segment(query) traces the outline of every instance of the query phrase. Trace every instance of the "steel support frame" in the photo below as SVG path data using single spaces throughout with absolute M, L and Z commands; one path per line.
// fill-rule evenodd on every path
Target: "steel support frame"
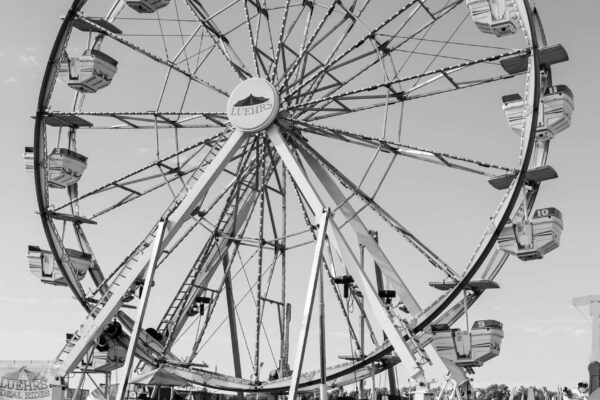
M 394 367 L 388 369 L 389 390 L 391 395 L 397 395 L 396 379 Z M 381 269 L 375 261 L 374 266 L 376 281 L 377 288 L 378 292 L 385 290 L 385 286 L 383 281 L 383 277 Z M 379 237 L 377 231 L 369 231 L 370 236 L 374 239 L 376 243 L 379 243 Z M 384 331 L 383 336 L 383 341 L 387 340 L 387 337 Z
M 57 379 L 55 381 L 61 381 L 66 375 L 74 370 L 96 338 L 119 310 L 123 302 L 122 298 L 135 283 L 136 279 L 144 272 L 149 262 L 149 255 L 145 255 L 127 274 L 115 289 L 108 300 L 95 317 L 89 316 L 81 327 L 78 340 L 70 351 L 68 357 L 54 369 L 53 374 Z M 245 135 L 242 131 L 234 130 L 224 146 L 187 194 L 185 198 L 169 217 L 166 225 L 162 245 L 163 249 L 174 239 L 178 231 L 187 220 L 191 218 L 191 213 L 203 200 L 212 185 L 239 148 Z
M 302 372 L 302 368 L 312 313 L 319 275 L 322 275 L 323 251 L 330 213 L 329 209 L 323 209 L 318 219 L 318 230 L 312 264 L 309 279 L 309 284 L 305 301 L 302 324 L 296 350 L 296 356 L 294 360 L 294 366 L 288 396 L 288 400 L 294 400 L 298 391 L 299 384 Z
M 224 281 L 226 300 L 227 302 L 228 318 L 232 349 L 235 377 L 240 378 L 242 377 L 241 364 L 237 329 L 236 318 L 236 312 L 230 271 L 228 267 L 230 262 L 227 254 L 225 254 L 222 261 L 223 268 L 225 276 Z M 239 400 L 243 400 L 243 392 L 238 392 L 237 395 Z
M 328 239 L 340 256 L 346 266 L 357 280 L 370 307 L 373 314 L 388 337 L 395 350 L 400 357 L 403 365 L 410 377 L 422 380 L 424 373 L 421 362 L 416 359 L 402 335 L 396 328 L 395 321 L 391 320 L 390 316 L 380 300 L 377 291 L 364 272 L 360 267 L 360 264 L 350 246 L 333 220 L 328 223 Z M 266 131 L 269 137 L 295 182 L 302 192 L 314 213 L 324 209 L 325 205 L 294 156 L 277 125 L 273 125 Z M 295 384 L 293 380 L 290 389 L 290 394 L 295 393 L 294 388 Z M 301 373 L 296 367 L 293 374 Z M 288 396 L 289 400 L 293 400 L 293 396 Z
M 376 240 L 370 235 L 369 231 L 358 214 L 346 199 L 346 198 L 333 179 L 318 162 L 303 149 L 299 149 L 308 164 L 322 184 L 334 202 L 346 219 L 349 219 L 349 224 L 356 233 L 359 244 L 365 248 L 372 256 L 384 275 L 385 275 L 393 289 L 397 291 L 399 296 L 413 317 L 416 317 L 422 310 L 414 297 L 392 264 L 382 250 Z
M 158 258 L 162 252 L 163 246 L 163 238 L 167 221 L 160 221 L 158 227 L 157 234 L 154 240 L 149 263 L 145 273 L 143 289 L 137 308 L 137 316 L 133 326 L 124 364 L 124 373 L 123 378 L 118 388 L 116 400 L 124 400 L 129 382 L 129 378 L 134 361 L 135 350 L 138 342 L 138 335 L 144 319 L 153 282 Z

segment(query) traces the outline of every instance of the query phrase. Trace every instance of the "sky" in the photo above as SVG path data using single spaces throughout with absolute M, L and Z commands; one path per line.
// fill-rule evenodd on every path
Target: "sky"
M 585 309 L 577 310 L 570 304 L 573 297 L 599 293 L 596 254 L 600 236 L 596 229 L 600 224 L 597 206 L 600 196 L 600 186 L 594 172 L 598 170 L 596 160 L 600 147 L 596 121 L 600 85 L 597 76 L 599 32 L 594 28 L 600 7 L 596 2 L 539 0 L 537 4 L 550 43 L 561 43 L 569 53 L 570 61 L 553 67 L 554 82 L 568 84 L 575 94 L 575 112 L 572 126 L 553 141 L 548 163 L 558 171 L 560 179 L 544 184 L 538 203 L 559 208 L 563 213 L 565 225 L 560 247 L 541 261 L 525 263 L 510 259 L 499 278 L 500 290 L 489 292 L 474 308 L 475 316 L 485 320 L 489 315 L 505 324 L 502 355 L 488 363 L 475 375 L 476 386 L 502 382 L 510 385 L 565 386 L 586 379 L 591 337 L 589 318 Z M 46 59 L 63 15 L 69 6 L 69 0 L 6 2 L 0 20 L 0 107 L 4 123 L 4 141 L 0 169 L 4 183 L 0 204 L 4 212 L 3 227 L 0 233 L 0 249 L 3 255 L 0 280 L 0 359 L 52 359 L 63 342 L 65 332 L 73 330 L 81 319 L 81 310 L 66 290 L 41 285 L 27 270 L 26 249 L 29 244 L 44 244 L 43 232 L 37 215 L 33 181 L 25 173 L 22 156 L 23 148 L 33 142 L 33 116 Z

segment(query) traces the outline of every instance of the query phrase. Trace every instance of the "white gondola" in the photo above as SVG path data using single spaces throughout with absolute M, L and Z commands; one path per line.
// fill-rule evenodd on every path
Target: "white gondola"
M 162 8 L 167 6 L 170 2 L 170 0 L 127 0 L 126 2 L 128 6 L 132 8 L 139 13 L 153 13 Z
M 525 261 L 543 258 L 544 255 L 558 247 L 560 243 L 560 238 L 563 227 L 563 221 L 561 212 L 555 208 L 550 208 L 540 209 L 535 212 L 531 221 L 526 221 L 515 223 L 507 223 L 499 236 L 498 241 L 500 249 Z
M 483 363 L 499 355 L 503 338 L 504 337 L 502 323 L 494 320 L 483 320 L 479 321 L 475 321 L 471 330 L 471 348 L 473 360 L 478 363 Z
M 457 366 L 469 367 L 480 366 L 487 361 L 499 355 L 501 343 L 504 336 L 501 323 L 493 320 L 475 321 L 470 332 L 457 329 L 452 329 L 445 325 L 432 326 L 433 340 L 433 344 L 437 351 L 439 356 L 454 362 Z
M 519 17 L 514 0 L 467 0 L 467 4 L 473 21 L 479 30 L 484 33 L 496 35 L 498 37 L 515 34 L 519 25 Z
M 94 93 L 110 84 L 116 73 L 118 62 L 108 55 L 97 50 L 86 50 L 82 56 L 70 58 L 65 54 L 65 59 L 59 69 L 59 77 L 66 82 L 72 88 L 84 93 Z
M 572 115 L 574 108 L 574 97 L 572 92 L 567 85 L 557 85 L 547 89 L 541 99 L 538 120 L 536 138 L 542 140 L 552 139 L 556 135 L 569 127 L 571 123 Z M 510 126 L 513 131 L 520 135 L 523 128 L 523 112 L 524 102 L 520 95 L 514 94 L 503 97 L 503 107 Z
M 60 286 L 66 286 L 67 282 L 56 263 L 52 253 L 48 250 L 39 249 L 39 247 L 30 245 L 28 248 L 28 259 L 30 272 L 40 279 L 44 283 Z M 88 270 L 92 265 L 92 258 L 90 254 L 85 253 L 72 249 L 66 249 L 67 254 L 79 280 L 83 279 Z
M 64 188 L 78 182 L 87 166 L 87 157 L 70 150 L 56 147 L 48 157 L 49 164 L 48 169 L 49 186 L 55 188 Z M 26 170 L 28 173 L 33 175 L 34 170 L 33 147 L 26 147 L 24 155 Z

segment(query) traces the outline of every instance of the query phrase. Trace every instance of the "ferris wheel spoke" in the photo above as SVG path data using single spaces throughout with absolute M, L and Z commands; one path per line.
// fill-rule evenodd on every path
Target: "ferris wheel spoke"
M 202 169 L 212 161 L 211 158 L 225 141 L 226 137 L 223 132 L 206 139 L 198 142 L 160 159 L 134 171 L 128 173 L 119 178 L 101 185 L 83 194 L 73 198 L 69 201 L 55 208 L 58 211 L 77 203 L 89 197 L 116 189 L 128 192 L 127 196 L 122 199 L 114 205 L 110 207 L 111 210 L 115 208 L 142 196 L 165 185 L 165 182 L 152 186 L 140 189 L 133 185 L 152 181 L 162 177 L 164 173 L 158 173 L 142 177 L 142 173 L 147 172 L 155 168 L 165 167 L 170 170 L 167 174 L 169 177 L 169 181 L 180 179 L 181 177 Z M 200 160 L 197 161 L 199 165 L 192 165 L 188 166 L 204 149 L 208 150 L 204 156 L 200 155 Z M 179 162 L 179 157 L 186 153 L 191 153 L 190 157 L 183 162 Z M 167 163 L 171 163 L 175 162 L 175 166 Z M 102 214 L 109 210 L 105 210 Z
M 357 24 L 366 30 L 371 31 L 361 20 L 360 18 L 363 12 L 371 1 L 365 1 L 362 5 L 357 14 L 355 14 L 352 10 L 345 6 L 340 1 L 339 6 L 346 15 L 345 15 L 351 22 L 332 49 L 329 51 L 329 55 L 323 63 L 319 62 L 324 70 L 320 72 L 316 78 L 304 92 L 306 95 L 297 100 L 297 102 L 308 100 L 312 98 L 311 92 L 320 86 L 327 75 L 330 75 L 331 69 L 328 68 L 327 65 L 339 50 L 342 44 L 347 36 Z M 380 54 L 381 45 L 377 41 L 370 38 L 369 41 L 374 49 L 370 54 L 377 54 L 376 61 L 381 61 Z M 345 18 L 329 31 L 332 33 L 345 23 Z M 320 43 L 320 41 L 325 40 L 325 34 L 321 39 L 315 43 L 314 47 L 317 47 Z M 345 85 L 337 80 L 338 87 Z M 349 80 L 356 78 L 361 73 L 359 73 Z M 423 3 L 418 3 L 417 10 L 422 4 Z M 358 57 L 359 60 L 364 57 Z M 305 80 L 303 76 L 301 80 Z M 409 21 L 413 14 L 408 19 Z
M 301 64 L 306 65 L 306 58 L 303 64 L 299 54 L 293 51 L 289 45 L 285 42 L 285 50 L 293 54 L 295 58 L 291 65 L 287 69 L 283 71 L 282 75 L 276 84 L 278 87 L 283 81 L 284 83 L 281 92 L 286 94 L 289 90 L 285 76 L 289 73 L 295 73 L 297 74 L 301 72 L 295 68 Z M 301 44 L 299 52 L 301 52 L 306 46 L 308 38 L 309 29 L 313 18 L 314 10 L 314 3 L 307 2 L 302 4 L 302 9 L 300 13 L 298 13 L 297 19 L 299 19 L 306 8 L 308 10 L 302 34 Z M 291 28 L 288 35 L 291 34 Z
M 257 47 L 255 43 L 255 39 L 254 34 L 252 28 L 251 21 L 248 8 L 248 1 L 243 1 L 243 5 L 245 17 L 246 26 L 248 30 L 250 45 L 251 48 L 254 67 L 256 77 L 260 77 L 260 73 L 258 64 Z M 258 14 L 260 19 L 260 13 L 256 13 Z
M 312 16 L 312 8 L 311 10 L 303 32 L 302 44 L 299 53 L 299 55 L 296 59 L 285 72 L 278 82 L 278 86 L 283 84 L 287 87 L 287 82 L 296 71 L 302 61 L 306 62 L 306 55 L 308 54 L 308 50 L 330 16 L 338 2 L 337 0 L 332 0 L 332 1 L 323 16 L 318 22 L 316 27 L 307 42 L 306 37 L 308 33 L 308 29 Z M 307 66 L 304 63 L 304 68 Z
M 403 104 L 409 101 L 421 99 L 428 97 L 444 94 L 513 78 L 523 74 L 507 74 L 481 79 L 466 81 L 457 81 L 449 77 L 449 74 L 439 74 L 430 79 L 403 92 L 388 93 L 383 95 L 374 95 L 354 96 L 343 99 L 346 101 L 359 100 L 370 100 L 385 99 L 385 101 L 370 103 L 369 105 L 359 106 L 346 105 L 337 99 L 333 100 L 338 104 L 344 104 L 344 108 L 337 108 L 330 106 L 326 103 L 320 106 L 308 107 L 301 111 L 311 113 L 301 119 L 308 121 L 318 121 L 363 111 L 386 107 L 397 104 Z M 441 79 L 447 79 L 451 85 L 447 88 L 428 91 L 421 91 L 422 88 Z M 410 94 L 405 94 L 420 91 L 422 93 Z
M 332 69 L 344 58 L 358 49 L 368 41 L 372 40 L 380 30 L 387 26 L 396 19 L 407 11 L 414 5 L 418 3 L 420 4 L 420 0 L 411 0 L 375 28 L 370 31 L 350 47 L 338 55 L 333 58 L 333 54 L 327 59 L 323 66 L 315 68 L 307 73 L 307 76 L 301 82 L 297 81 L 289 84 L 289 86 L 294 88 L 290 93 L 290 97 L 297 95 L 308 85 L 320 79 L 326 71 Z M 377 54 L 377 49 L 363 54 L 358 58 L 363 58 L 368 55 Z
M 459 81 L 454 79 L 449 75 L 456 71 L 452 71 L 447 73 L 441 73 L 422 83 L 413 85 L 411 88 L 401 92 L 378 95 L 348 96 L 344 98 L 345 101 L 386 99 L 386 102 L 372 103 L 366 106 L 355 107 L 351 106 L 343 110 L 338 110 L 325 105 L 317 107 L 309 107 L 304 111 L 313 111 L 305 119 L 313 121 L 330 118 L 345 114 L 373 109 L 423 98 L 453 92 L 503 80 L 514 78 L 523 74 L 504 74 L 491 77 L 474 80 L 464 81 Z M 449 87 L 442 89 L 427 91 L 421 91 L 422 88 L 435 82 L 441 79 L 448 80 Z M 324 111 L 332 111 L 327 113 L 321 113 Z M 414 92 L 418 93 L 410 95 Z
M 153 130 L 158 129 L 221 128 L 226 127 L 228 123 L 226 113 L 220 112 L 194 112 L 172 111 L 122 112 L 98 111 L 99 112 L 87 111 L 71 112 L 49 111 L 45 113 L 46 123 L 58 126 L 76 126 L 79 130 L 92 129 L 140 129 Z M 113 121 L 118 124 L 108 124 Z M 204 120 L 202 124 L 197 120 Z M 80 120 L 83 116 L 85 119 Z
M 464 1 L 458 0 L 446 5 L 434 13 L 435 17 L 415 31 L 405 40 L 399 43 L 391 45 L 392 39 L 386 40 L 382 45 L 377 38 L 380 33 L 374 34 L 375 39 L 376 48 L 355 56 L 342 62 L 338 62 L 334 65 L 328 66 L 323 66 L 319 72 L 318 67 L 310 71 L 308 75 L 316 73 L 316 75 L 308 90 L 304 90 L 299 100 L 309 99 L 314 95 L 314 91 L 318 89 L 326 72 L 348 66 L 370 56 L 376 55 L 373 61 L 359 71 L 355 73 L 346 81 L 341 84 L 328 85 L 327 89 L 330 89 L 325 96 L 328 96 L 334 93 L 350 82 L 354 81 L 372 67 L 380 62 L 379 57 L 387 57 L 407 42 L 409 38 L 413 38 L 424 30 L 429 29 L 438 21 Z M 404 28 L 420 9 L 425 9 L 424 2 L 419 1 L 404 23 L 398 28 L 392 37 L 396 37 Z M 301 85 L 307 80 L 304 78 Z M 333 55 L 326 61 L 329 62 Z
M 328 52 L 330 56 L 324 61 L 326 62 L 335 54 L 356 23 L 350 18 L 345 17 L 346 10 L 342 11 L 337 10 L 336 7 L 341 8 L 341 3 L 333 1 L 330 5 L 322 18 L 311 35 L 307 42 L 309 24 L 312 17 L 312 8 L 303 33 L 302 42 L 299 52 L 295 57 L 294 63 L 287 70 L 278 83 L 279 86 L 285 88 L 284 92 L 288 94 L 290 87 L 290 81 L 293 77 L 294 81 L 303 81 L 307 74 L 306 70 L 309 62 L 316 62 L 317 65 L 324 66 L 323 62 L 312 53 L 327 39 L 336 35 L 340 38 Z M 323 33 L 321 31 L 325 23 L 335 11 L 342 17 Z M 371 1 L 367 0 L 362 4 L 358 14 L 360 15 Z M 347 25 L 345 31 L 339 33 L 335 33 L 345 26 Z M 289 47 L 290 52 L 297 53 Z M 350 21 L 349 25 L 345 22 Z M 353 6 L 357 3 L 355 0 Z
M 396 84 L 411 81 L 419 80 L 426 77 L 446 74 L 450 74 L 459 70 L 463 70 L 476 65 L 504 59 L 509 57 L 529 54 L 529 49 L 517 49 L 509 52 L 483 58 L 455 65 L 427 71 L 419 74 L 403 77 L 361 88 L 333 95 L 323 97 L 319 99 L 309 101 L 289 107 L 289 109 L 296 109 L 314 105 L 333 100 L 344 100 L 356 94 L 368 92 L 383 88 L 387 89 Z
M 214 14 L 209 16 L 205 8 L 202 4 L 200 0 L 184 0 L 199 22 L 202 23 L 211 38 L 228 64 L 238 76 L 242 80 L 249 78 L 251 75 L 250 71 L 234 50 L 227 37 L 217 25 L 213 19 L 224 9 L 219 10 Z M 232 4 L 242 0 L 234 0 Z
M 296 160 L 277 127 L 271 127 L 267 132 L 270 138 L 287 168 L 299 187 L 313 211 L 324 209 L 326 203 L 323 202 L 315 190 L 313 186 L 308 180 L 304 172 L 299 166 Z M 387 278 L 391 281 L 393 286 L 411 313 L 418 314 L 421 309 L 414 297 L 402 279 L 393 268 L 385 268 L 384 272 Z M 339 237 L 340 233 L 332 220 L 331 224 L 338 240 L 336 246 L 340 246 Z M 348 257 L 352 254 L 353 260 L 357 260 L 349 248 L 343 250 Z M 365 242 L 371 243 L 366 237 Z M 344 260 L 348 263 L 352 260 Z M 331 234 L 329 239 L 332 240 Z
M 215 86 L 209 82 L 204 80 L 193 74 L 192 74 L 180 67 L 174 62 L 168 59 L 164 59 L 125 39 L 120 35 L 114 33 L 97 24 L 97 23 L 81 14 L 77 17 L 88 23 L 96 28 L 100 33 L 129 48 L 134 51 L 139 53 L 154 61 L 159 63 L 183 75 L 209 89 L 224 96 L 229 96 L 228 92 Z
M 423 6 L 422 2 L 419 2 L 403 24 L 397 29 L 395 35 L 383 35 L 387 39 L 382 45 L 377 41 L 378 45 L 376 49 L 369 50 L 337 64 L 325 70 L 328 73 L 337 69 L 351 65 L 371 56 L 375 55 L 372 61 L 354 73 L 342 82 L 338 82 L 321 87 L 321 82 L 324 76 L 324 72 L 321 72 L 319 79 L 315 80 L 307 90 L 302 91 L 302 95 L 295 99 L 296 104 L 303 101 L 312 99 L 316 93 L 327 90 L 323 96 L 328 96 L 332 95 L 348 84 L 354 81 L 360 77 L 381 61 L 379 57 L 388 58 L 393 62 L 393 56 L 394 52 L 406 52 L 399 49 L 410 40 L 415 38 L 418 34 L 424 31 L 428 32 L 431 27 L 438 21 L 459 5 L 464 0 L 460 0 L 446 5 L 434 13 L 436 17 L 419 28 L 406 37 L 401 37 L 397 35 L 403 30 L 406 25 Z M 402 65 L 404 66 L 415 52 L 408 51 L 409 55 Z M 397 93 L 390 86 L 389 90 L 394 97 Z M 395 38 L 405 39 L 397 43 L 392 43 Z M 396 71 L 394 77 L 395 79 L 400 71 Z M 314 115 L 318 109 L 310 115 Z M 375 36 L 378 38 L 380 34 Z
M 401 224 L 388 212 L 379 205 L 372 197 L 368 195 L 342 173 L 311 147 L 307 144 L 294 138 L 294 142 L 301 151 L 307 161 L 315 172 L 319 172 L 320 178 L 328 182 L 323 185 L 340 206 L 340 208 L 346 205 L 345 196 L 341 193 L 333 180 L 329 177 L 328 173 L 337 178 L 343 186 L 352 191 L 353 195 L 359 198 L 406 240 L 432 265 L 444 273 L 446 277 L 452 280 L 458 279 L 459 275 L 421 240 L 409 230 Z M 345 211 L 351 222 L 357 215 L 353 210 L 348 209 Z
M 351 132 L 335 128 L 331 128 L 304 121 L 296 120 L 291 120 L 296 124 L 302 127 L 304 132 L 350 143 L 370 148 L 379 149 L 379 151 L 386 153 L 390 153 L 450 168 L 458 169 L 464 171 L 484 176 L 493 177 L 500 173 L 516 173 L 515 169 L 487 162 L 439 151 L 422 148 L 403 144 L 388 140 Z
M 288 15 L 290 7 L 290 0 L 286 0 L 283 13 L 283 17 L 277 43 L 275 50 L 275 56 L 273 61 L 269 69 L 269 73 L 268 77 L 270 81 L 274 81 L 276 75 L 279 62 L 279 59 L 284 42 L 284 34 L 287 22 Z

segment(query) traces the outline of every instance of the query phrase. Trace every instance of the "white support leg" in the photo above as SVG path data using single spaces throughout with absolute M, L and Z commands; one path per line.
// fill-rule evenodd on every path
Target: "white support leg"
M 381 302 L 377 292 L 362 269 L 352 250 L 333 220 L 329 223 L 329 241 L 340 255 L 345 265 L 350 271 L 363 291 L 366 300 L 369 304 L 373 314 L 388 337 L 394 348 L 400 357 L 404 366 L 411 377 L 420 378 L 424 375 L 420 364 L 410 350 L 402 335 L 396 328 L 387 311 Z M 267 132 L 286 167 L 313 210 L 320 210 L 324 209 L 324 203 L 298 164 L 277 126 L 273 125 Z
M 138 335 L 143 322 L 152 285 L 154 277 L 157 261 L 162 249 L 162 242 L 167 221 L 161 221 L 159 224 L 153 246 L 149 263 L 146 271 L 142 294 L 137 307 L 137 316 L 132 331 L 125 359 L 124 368 L 124 374 L 123 379 L 118 388 L 116 400 L 124 400 L 134 359 L 135 350 L 139 339 Z
M 89 315 L 78 331 L 79 338 L 62 361 L 56 365 L 52 375 L 60 379 L 75 369 L 91 345 L 107 324 L 116 314 L 123 303 L 122 298 L 134 284 L 136 279 L 143 273 L 148 264 L 150 256 L 145 253 L 142 258 L 127 271 L 122 273 L 118 280 L 119 285 L 112 289 L 110 297 L 95 316 Z M 169 217 L 169 222 L 166 226 L 162 245 L 164 249 L 176 235 L 181 226 L 189 219 L 194 208 L 203 201 L 208 191 L 219 175 L 232 158 L 240 146 L 245 134 L 237 129 L 231 135 L 221 150 L 209 165 L 179 205 Z
M 322 268 L 322 258 L 325 237 L 329 220 L 329 209 L 324 209 L 318 221 L 319 226 L 309 280 L 309 285 L 305 302 L 302 325 L 299 337 L 298 342 L 288 397 L 288 400 L 294 400 L 297 393 L 301 375 L 304 356 L 312 312 L 319 274 Z
M 356 233 L 359 244 L 363 246 L 371 255 L 376 263 L 388 280 L 393 289 L 398 293 L 398 295 L 413 317 L 416 317 L 422 310 L 415 298 L 394 267 L 382 250 L 378 244 L 371 235 L 359 216 L 351 205 L 346 199 L 344 195 L 330 175 L 318 162 L 303 149 L 299 149 L 304 158 L 319 180 L 343 215 L 350 220 L 349 224 Z
M 325 320 L 324 286 L 325 275 L 325 266 L 323 260 L 320 263 L 319 296 L 319 321 L 320 323 L 319 327 L 320 349 L 320 400 L 327 400 L 326 364 L 326 353 Z

